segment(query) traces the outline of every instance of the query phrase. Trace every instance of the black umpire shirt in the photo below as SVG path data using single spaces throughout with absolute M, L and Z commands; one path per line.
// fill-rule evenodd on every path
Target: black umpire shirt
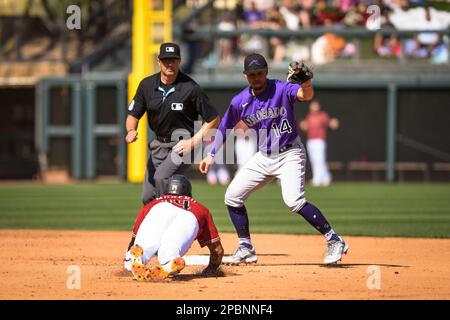
M 140 83 L 135 96 L 128 108 L 128 114 L 139 119 L 147 112 L 149 126 L 155 133 L 158 139 L 163 142 L 169 142 L 173 131 L 177 129 L 185 129 L 189 131 L 192 137 L 194 133 L 194 121 L 198 120 L 199 115 L 207 122 L 214 120 L 218 114 L 206 95 L 197 83 L 184 73 L 180 71 L 174 83 L 170 85 L 164 85 L 160 79 L 160 73 L 144 78 Z

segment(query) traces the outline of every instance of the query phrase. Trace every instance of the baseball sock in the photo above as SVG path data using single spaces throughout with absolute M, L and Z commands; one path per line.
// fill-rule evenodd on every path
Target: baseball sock
M 250 249 L 254 248 L 253 247 L 250 237 L 249 226 L 249 222 L 246 208 L 243 206 L 238 208 L 236 207 L 227 206 L 228 212 L 234 226 L 237 232 L 240 243 Z
M 239 238 L 239 244 L 244 246 L 249 249 L 253 249 L 253 247 L 250 237 L 246 238 Z
M 317 207 L 310 203 L 306 203 L 303 207 L 298 213 L 304 217 L 306 221 L 307 221 L 314 227 L 323 235 L 324 235 L 327 241 L 334 240 L 340 240 L 338 236 L 331 227 L 325 217 Z

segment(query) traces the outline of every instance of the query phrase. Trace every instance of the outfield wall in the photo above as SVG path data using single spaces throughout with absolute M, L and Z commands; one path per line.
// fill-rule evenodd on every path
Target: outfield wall
M 450 129 L 447 123 L 450 116 L 450 77 L 431 77 L 380 75 L 321 75 L 315 76 L 316 98 L 322 103 L 323 109 L 340 120 L 340 129 L 328 133 L 328 156 L 335 179 L 352 180 L 368 179 L 386 180 L 390 169 L 394 180 L 450 180 L 450 145 L 448 141 Z M 126 78 L 106 74 L 100 77 L 88 77 L 81 81 L 80 77 L 43 79 L 37 88 L 28 88 L 36 94 L 36 99 L 23 100 L 21 90 L 0 89 L 5 101 L 15 101 L 0 106 L 2 123 L 0 179 L 30 178 L 42 178 L 43 171 L 55 168 L 66 171 L 68 176 L 78 179 L 93 179 L 106 176 L 124 180 L 126 152 L 125 143 L 122 136 L 124 111 L 126 107 Z M 241 75 L 235 75 L 241 80 L 226 77 L 228 81 L 210 81 L 200 76 L 195 78 L 205 90 L 222 116 L 232 97 L 246 85 Z M 34 118 L 34 125 L 22 125 L 20 113 L 22 104 L 28 111 L 27 118 Z M 308 111 L 308 103 L 297 103 L 297 119 L 303 118 Z M 23 143 L 23 137 L 27 137 L 27 145 L 35 141 L 36 148 L 19 148 Z M 23 158 L 29 159 L 26 164 L 18 165 Z M 371 163 L 382 163 L 382 167 L 372 167 Z M 397 169 L 398 162 L 407 164 Z M 301 132 L 301 138 L 305 141 L 305 135 Z M 275 79 L 284 75 L 273 75 Z M 388 163 L 395 163 L 391 169 Z M 106 77 L 109 83 L 104 83 Z

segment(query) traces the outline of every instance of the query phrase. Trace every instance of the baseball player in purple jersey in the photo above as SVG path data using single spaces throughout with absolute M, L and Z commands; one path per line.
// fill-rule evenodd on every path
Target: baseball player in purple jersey
M 233 128 L 240 120 L 244 121 L 249 128 L 255 130 L 258 141 L 258 151 L 237 174 L 228 187 L 225 196 L 225 203 L 239 238 L 239 245 L 237 249 L 227 262 L 233 264 L 257 262 L 256 253 L 251 241 L 248 216 L 244 203 L 252 193 L 277 178 L 280 180 L 283 199 L 291 211 L 299 214 L 304 218 L 327 239 L 327 251 L 324 260 L 325 264 L 335 263 L 341 260 L 343 254 L 348 252 L 348 245 L 332 228 L 325 217 L 318 208 L 305 199 L 305 170 L 306 158 L 305 149 L 300 140 L 298 133 L 294 110 L 294 102 L 311 100 L 313 96 L 313 89 L 309 79 L 299 84 L 294 80 L 301 70 L 291 68 L 287 82 L 267 78 L 268 68 L 265 58 L 258 54 L 249 54 L 244 61 L 244 75 L 250 85 L 233 98 L 219 126 L 214 145 L 210 153 L 200 162 L 199 169 L 203 174 L 207 173 L 216 152 L 225 141 L 227 131 Z

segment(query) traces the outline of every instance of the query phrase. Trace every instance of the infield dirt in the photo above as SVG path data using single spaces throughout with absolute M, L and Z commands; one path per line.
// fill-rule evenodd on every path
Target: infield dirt
M 15 230 L 0 230 L 1 284 L 0 299 L 168 299 L 172 300 L 197 299 L 364 299 L 450 299 L 450 239 L 344 237 L 350 246 L 350 251 L 337 266 L 325 267 L 321 263 L 325 248 L 324 239 L 320 236 L 257 234 L 252 235 L 259 259 L 257 264 L 241 266 L 222 266 L 223 277 L 204 278 L 200 274 L 202 266 L 187 266 L 180 275 L 162 282 L 150 282 L 142 283 L 132 280 L 131 276 L 122 266 L 123 255 L 130 238 L 130 232 Z M 231 254 L 237 243 L 235 234 L 221 234 L 226 254 Z M 74 276 L 69 266 L 78 266 L 80 271 L 80 289 L 67 289 L 67 282 Z M 207 254 L 208 250 L 195 243 L 188 254 Z

